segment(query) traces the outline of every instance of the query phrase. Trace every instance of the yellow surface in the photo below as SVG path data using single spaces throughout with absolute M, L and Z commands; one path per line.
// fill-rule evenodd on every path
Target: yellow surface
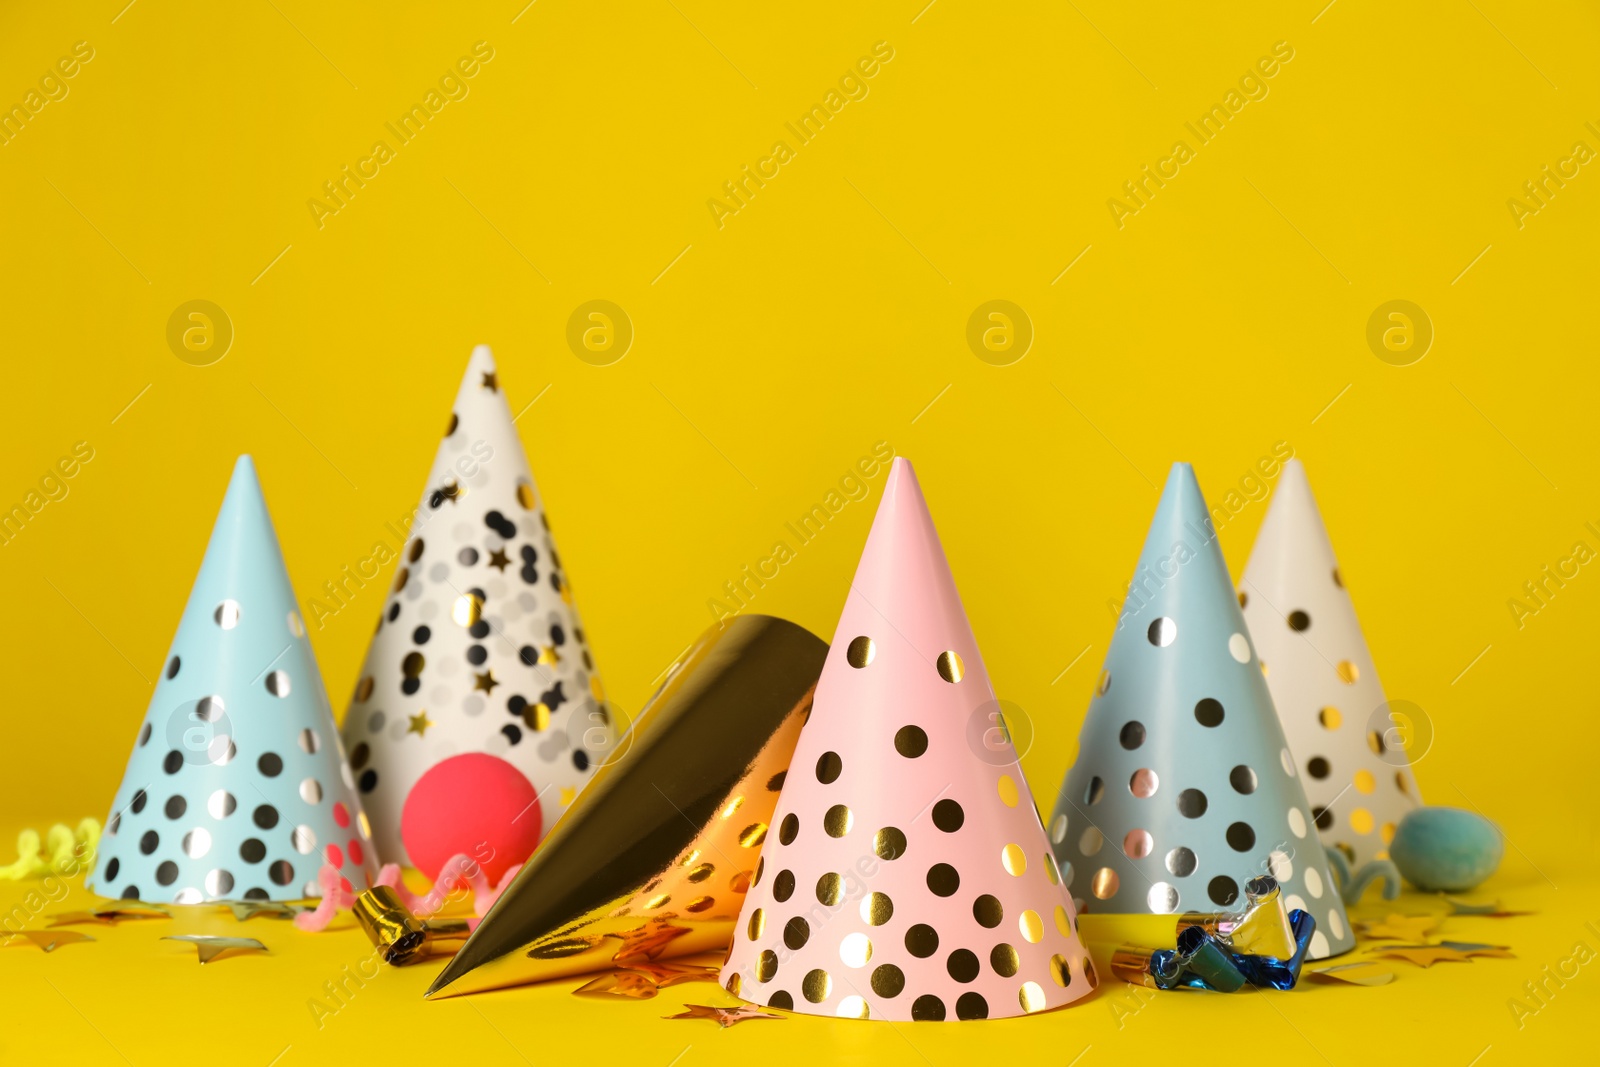
M 648 1005 L 588 1004 L 542 989 L 416 1009 L 425 971 L 387 976 L 318 1034 L 303 1003 L 360 951 L 353 935 L 311 940 L 273 929 L 274 956 L 200 969 L 131 925 L 52 956 L 0 948 L 12 1026 L 0 1042 L 132 1062 L 362 1058 L 388 1051 L 548 1059 L 624 1038 L 647 1064 L 748 1052 L 758 1062 L 964 1056 L 1029 1048 L 1048 1063 L 1219 1048 L 1232 1028 L 1262 1028 L 1240 1055 L 1344 1063 L 1397 1053 L 1487 1064 L 1572 1051 L 1592 978 L 1585 971 L 1518 1033 L 1504 1003 L 1585 934 L 1594 902 L 1596 702 L 1592 666 L 1600 593 L 1573 546 L 1600 551 L 1600 474 L 1593 463 L 1595 235 L 1600 224 L 1600 19 L 1589 5 L 1304 3 L 1156 12 L 1147 5 L 827 4 L 780 10 L 701 1 L 410 6 L 371 14 L 289 0 L 228 5 L 10 4 L 0 14 L 0 103 L 39 107 L 0 149 L 5 421 L 0 510 L 22 504 L 79 441 L 93 452 L 0 550 L 8 704 L 0 812 L 11 826 L 106 813 L 237 452 L 255 454 L 302 602 L 360 558 L 416 500 L 470 345 L 493 344 L 532 457 L 612 700 L 635 712 L 663 667 L 714 615 L 708 603 L 788 541 L 794 555 L 749 602 L 830 635 L 882 478 L 802 546 L 787 531 L 881 442 L 915 459 L 997 689 L 1034 727 L 1024 765 L 1043 807 L 1067 765 L 1122 590 L 1170 461 L 1195 463 L 1237 572 L 1265 507 L 1250 471 L 1282 441 L 1306 461 L 1389 694 L 1424 709 L 1435 737 L 1415 773 L 1428 800 L 1478 808 L 1503 824 L 1511 844 L 1495 892 L 1526 897 L 1543 915 L 1485 926 L 1522 956 L 1435 968 L 1390 987 L 1227 1004 L 1165 998 L 1116 1030 L 1102 997 L 1050 1019 L 938 1032 L 792 1020 L 735 1029 L 653 1021 L 681 991 Z M 370 590 L 312 634 L 336 706 L 343 707 L 379 606 Z M 1422 307 L 1434 336 L 1420 363 L 1392 367 L 1368 349 L 1368 318 L 1392 299 Z M 220 306 L 234 334 L 221 362 L 192 367 L 168 349 L 168 318 L 193 299 Z M 623 308 L 634 337 L 621 361 L 596 367 L 568 350 L 568 318 L 596 298 Z M 1021 307 L 1033 330 L 1025 357 L 997 368 L 968 349 L 968 318 L 991 299 Z M 479 42 L 479 63 L 409 144 L 387 131 Z M 1268 57 L 1289 55 L 1217 135 L 1205 145 L 1187 129 Z M 878 49 L 850 99 L 808 144 L 787 130 Z M 747 166 L 777 173 L 736 212 L 707 208 Z M 336 213 L 307 206 L 348 165 L 373 175 Z M 1136 213 L 1107 206 L 1148 164 L 1170 178 Z M 1508 603 L 1550 565 L 1570 576 L 1519 614 Z M 1548 167 L 1569 176 L 1535 213 L 1524 188 Z

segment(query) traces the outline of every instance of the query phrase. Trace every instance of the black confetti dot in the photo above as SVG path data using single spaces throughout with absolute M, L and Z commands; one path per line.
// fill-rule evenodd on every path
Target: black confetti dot
M 945 863 L 939 863 L 930 868 L 926 877 L 928 887 L 936 895 L 942 897 L 949 897 L 959 890 L 960 878 L 958 873 L 954 867 Z
M 486 648 L 481 645 L 471 645 L 467 651 L 466 656 L 469 663 L 475 666 L 480 666 L 487 661 L 488 655 Z
M 520 575 L 525 583 L 532 585 L 537 583 L 539 579 L 539 575 L 536 567 L 531 564 L 525 564 L 520 570 Z
M 590 762 L 588 754 L 584 751 L 580 749 L 574 751 L 572 757 L 572 761 L 577 770 L 581 772 L 587 771 L 589 767 Z
M 781 844 L 786 845 L 791 844 L 797 836 L 799 828 L 799 820 L 796 814 L 791 812 L 784 817 L 780 825 L 779 840 Z
M 1124 749 L 1133 750 L 1141 746 L 1145 738 L 1145 729 L 1139 721 L 1130 721 L 1122 727 L 1119 737 L 1120 743 Z
M 915 924 L 908 929 L 904 937 L 905 948 L 915 958 L 928 958 L 938 950 L 939 936 L 932 926 L 925 924 Z
M 561 575 L 557 572 L 552 572 L 550 576 L 550 584 L 553 590 L 559 594 L 562 588 L 562 582 Z
M 519 651 L 519 658 L 522 663 L 527 666 L 532 666 L 536 665 L 538 657 L 538 650 L 530 645 L 525 645 Z
M 400 603 L 397 601 L 391 604 L 388 613 L 388 621 L 392 623 L 396 620 L 400 612 Z
M 1257 785 L 1257 778 L 1254 772 L 1249 766 L 1241 764 L 1234 767 L 1230 773 L 1230 783 L 1237 792 L 1247 795 L 1253 793 Z
M 914 1021 L 944 1021 L 946 1017 L 946 1009 L 941 999 L 933 995 L 923 995 L 916 998 L 912 1007 L 912 1017 Z
M 245 892 L 244 899 L 249 900 L 258 900 L 263 901 L 268 900 L 270 896 L 265 889 L 258 887 L 253 887 Z
M 510 744 L 515 745 L 521 741 L 522 737 L 522 729 L 517 725 L 508 723 L 501 727 L 501 733 L 509 739 Z
M 131 811 L 136 814 L 141 813 L 147 803 L 148 799 L 146 791 L 142 789 L 135 793 L 131 801 L 130 806 Z
M 146 722 L 141 731 L 138 743 L 141 748 L 149 742 L 153 732 L 153 724 Z
M 837 780 L 842 771 L 842 760 L 838 754 L 828 750 L 818 760 L 816 766 L 816 776 L 818 781 L 823 784 L 830 784 Z
M 258 760 L 258 769 L 265 777 L 276 777 L 283 771 L 283 762 L 280 756 L 271 752 L 263 754 Z
M 793 999 L 791 994 L 786 991 L 780 990 L 773 993 L 769 998 L 767 1003 L 769 1007 L 785 1010 L 793 1010 Z
M 182 817 L 186 811 L 187 805 L 185 798 L 180 795 L 171 796 L 165 806 L 165 814 L 170 819 L 177 819 Z
M 279 814 L 273 806 L 268 804 L 258 805 L 253 814 L 253 820 L 258 827 L 265 830 L 273 829 L 279 823 Z
M 159 846 L 159 834 L 154 830 L 149 830 L 141 837 L 140 844 L 140 852 L 146 855 L 150 855 L 154 853 Z
M 378 773 L 373 769 L 370 768 L 363 772 L 358 780 L 358 785 L 362 793 L 371 793 L 376 787 L 378 783 Z
M 809 925 L 804 918 L 797 916 L 786 922 L 783 936 L 786 946 L 792 950 L 798 950 L 804 946 L 809 939 L 810 931 Z
M 792 871 L 786 869 L 781 871 L 776 875 L 773 885 L 773 897 L 779 902 L 786 902 L 792 895 L 795 888 L 796 880 Z
M 538 559 L 538 554 L 533 545 L 526 544 L 521 547 L 519 554 L 521 559 L 525 562 L 531 564 L 536 563 Z
M 1335 820 L 1334 815 L 1330 809 L 1318 806 L 1312 809 L 1315 824 L 1319 830 L 1327 830 L 1333 827 Z
M 1215 727 L 1221 724 L 1225 716 L 1225 712 L 1222 704 L 1213 698 L 1208 697 L 1201 700 L 1196 704 L 1194 712 L 1196 720 L 1203 726 L 1210 727 Z
M 479 558 L 479 554 L 476 549 L 469 546 L 462 548 L 458 554 L 458 562 L 464 566 L 470 566 L 475 565 Z
M 120 870 L 120 860 L 116 857 L 112 857 L 105 866 L 104 873 L 105 880 L 110 881 L 115 880 Z
M 1304 610 L 1296 610 L 1291 612 L 1287 617 L 1288 626 L 1295 632 L 1302 632 L 1309 628 L 1311 624 L 1310 616 Z
M 1207 890 L 1210 898 L 1218 906 L 1225 906 L 1233 904 L 1238 895 L 1237 883 L 1230 877 L 1223 875 L 1219 875 L 1210 880 Z
M 408 562 L 415 563 L 421 558 L 425 550 L 425 542 L 420 538 L 416 538 L 410 545 L 408 553 Z
M 481 620 L 471 625 L 468 630 L 470 636 L 477 640 L 481 640 L 488 637 L 490 633 L 490 627 L 487 621 Z
M 121 899 L 128 900 L 135 900 L 139 899 L 140 894 L 136 885 L 128 885 L 123 891 L 121 895 Z
M 294 868 L 288 861 L 279 859 L 272 864 L 269 869 L 269 876 L 274 883 L 281 886 L 289 885 L 294 876 Z
M 1019 962 L 1017 954 L 1013 946 L 1003 943 L 997 945 L 991 950 L 990 961 L 992 969 L 1002 977 L 1013 977 L 1017 972 Z
M 177 773 L 183 766 L 183 758 L 182 753 L 176 750 L 172 750 L 164 757 L 163 764 L 163 768 L 166 773 L 171 774 Z
M 507 709 L 512 715 L 521 716 L 527 705 L 527 700 L 523 697 L 519 695 L 512 695 L 506 702 Z
M 431 629 L 424 624 L 415 628 L 412 636 L 414 643 L 421 645 L 426 644 L 431 636 Z
M 401 685 L 401 689 L 403 694 L 408 696 L 413 695 L 420 689 L 420 679 L 415 677 L 403 679 Z
M 261 840 L 254 838 L 249 838 L 240 844 L 239 855 L 244 861 L 252 864 L 260 862 L 265 856 L 266 848 Z
M 1205 794 L 1197 789 L 1186 789 L 1179 794 L 1177 801 L 1178 811 L 1184 816 L 1190 818 L 1197 818 L 1203 815 L 1207 809 L 1208 803 Z
M 558 647 L 565 645 L 565 634 L 563 628 L 558 624 L 552 624 L 550 628 L 550 635 L 552 644 Z
M 166 673 L 166 677 L 170 680 L 175 678 L 179 673 L 181 666 L 181 660 L 179 656 L 173 655 L 169 662 Z
M 174 861 L 168 860 L 161 863 L 157 868 L 156 877 L 157 882 L 163 886 L 168 886 L 177 880 L 179 870 L 177 865 Z
M 933 809 L 933 820 L 936 827 L 945 833 L 952 833 L 960 829 L 964 823 L 964 812 L 960 804 L 952 799 L 947 798 L 936 803 Z
M 973 915 L 980 925 L 986 928 L 993 928 L 999 925 L 1003 917 L 1003 909 L 999 900 L 991 894 L 984 894 L 975 899 L 973 906 Z
M 350 765 L 353 770 L 359 770 L 363 768 L 370 757 L 370 749 L 367 743 L 363 741 L 358 743 L 351 752 L 349 759 Z
M 956 1008 L 957 1018 L 961 1020 L 986 1019 L 988 1015 L 988 1006 L 984 997 L 975 992 L 968 992 L 961 995 L 957 1001 Z
M 1311 777 L 1319 780 L 1327 778 L 1331 770 L 1330 762 L 1325 757 L 1317 756 L 1311 758 L 1307 764 L 1307 770 Z
M 457 413 L 452 412 L 451 418 L 444 436 L 449 437 L 455 433 L 459 425 L 459 417 Z
M 928 747 L 928 738 L 926 732 L 918 726 L 908 725 L 897 731 L 894 740 L 894 745 L 897 752 L 902 756 L 908 758 L 917 758 L 924 754 Z
M 1226 838 L 1228 843 L 1234 850 L 1242 852 L 1248 851 L 1254 847 L 1256 836 L 1254 830 L 1246 823 L 1241 821 L 1230 824 L 1226 832 Z
M 956 950 L 949 955 L 946 966 L 948 974 L 958 982 L 967 983 L 973 981 L 978 975 L 980 968 L 979 961 L 975 953 L 965 948 Z

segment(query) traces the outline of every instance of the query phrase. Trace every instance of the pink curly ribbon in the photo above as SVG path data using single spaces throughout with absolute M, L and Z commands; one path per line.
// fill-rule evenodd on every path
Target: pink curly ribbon
M 325 863 L 318 872 L 318 884 L 322 891 L 322 897 L 316 909 L 294 915 L 293 921 L 299 929 L 309 932 L 321 932 L 331 923 L 339 910 L 351 908 L 356 900 L 352 884 L 338 873 L 337 868 Z
M 472 890 L 474 911 L 480 915 L 485 913 L 505 890 L 520 870 L 520 865 L 510 867 L 497 886 L 492 886 L 481 866 L 464 854 L 457 854 L 445 862 L 429 893 L 423 896 L 414 895 L 405 887 L 397 864 L 385 864 L 370 885 L 393 888 L 406 907 L 421 917 L 432 915 L 443 907 L 455 891 L 465 885 Z M 309 932 L 320 932 L 326 929 L 340 910 L 348 910 L 356 902 L 353 887 L 332 865 L 324 864 L 318 874 L 318 884 L 323 894 L 316 909 L 295 915 L 294 922 L 299 929 Z

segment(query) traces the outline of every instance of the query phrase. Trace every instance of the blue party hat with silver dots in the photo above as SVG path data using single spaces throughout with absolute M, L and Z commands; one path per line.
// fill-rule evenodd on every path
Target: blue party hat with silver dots
M 1246 628 L 1203 496 L 1189 464 L 1172 468 L 1127 595 L 1080 737 L 1078 758 L 1065 779 L 1048 831 L 1063 875 L 1090 912 L 1149 913 L 1213 910 L 1235 906 L 1249 877 L 1269 873 L 1281 883 L 1288 907 L 1306 910 L 1317 922 L 1309 958 L 1326 957 L 1354 948 L 1353 936 L 1314 827 L 1309 806 Z
M 459 754 L 480 753 L 495 757 L 498 782 L 536 798 L 518 818 L 534 824 L 525 841 L 541 841 L 614 746 L 616 735 L 568 581 L 491 350 L 478 345 L 469 360 L 367 654 L 343 726 L 353 771 L 384 859 L 429 868 L 456 852 L 473 853 L 483 845 L 482 829 L 465 816 L 443 841 L 405 837 L 406 813 L 449 801 L 450 779 L 428 773 Z
M 322 863 L 331 863 L 354 885 L 365 885 L 377 871 L 368 822 L 357 797 L 320 675 L 251 458 L 239 457 L 199 572 L 109 815 L 88 887 L 103 896 L 187 904 L 226 899 L 293 900 L 318 895 L 317 875 Z

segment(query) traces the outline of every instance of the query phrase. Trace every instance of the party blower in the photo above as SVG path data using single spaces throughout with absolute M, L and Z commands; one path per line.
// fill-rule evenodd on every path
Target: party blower
M 810 1014 L 896 1021 L 1001 1018 L 1061 1007 L 1087 995 L 1097 982 L 1093 966 L 1078 937 L 1073 911 L 1009 737 L 996 747 L 970 739 L 992 726 L 995 697 L 911 463 L 895 459 L 818 685 L 815 708 L 801 736 L 776 809 L 776 834 L 769 836 L 721 976 L 727 989 L 744 1000 Z
M 347 880 L 365 884 L 378 873 L 369 828 L 341 750 L 325 691 L 251 458 L 239 456 L 201 566 L 111 809 L 88 887 L 103 896 L 183 904 L 230 899 L 291 901 L 320 894 L 317 877 L 322 864 L 330 864 Z
M 713 626 L 680 658 L 617 748 L 430 987 L 428 997 L 449 996 L 727 948 L 741 904 L 758 871 L 758 860 L 828 646 L 803 628 L 769 616 L 740 616 Z M 374 940 L 427 934 L 405 927 L 407 917 L 389 912 Z
M 472 352 L 420 502 L 411 516 L 406 540 L 343 726 L 345 745 L 385 861 L 407 862 L 433 878 L 451 856 L 463 852 L 480 861 L 492 880 L 527 857 L 607 756 L 616 738 L 602 688 L 492 353 L 483 345 Z
M 1066 881 L 1095 911 L 1168 914 L 1187 909 L 1232 906 L 1250 877 L 1270 874 L 1283 888 L 1286 909 L 1306 911 L 1315 922 L 1308 958 L 1317 959 L 1349 950 L 1354 940 L 1291 754 L 1245 626 L 1200 488 L 1188 463 L 1172 468 L 1132 580 L 1079 740 L 1079 756 L 1064 780 L 1049 832 Z

